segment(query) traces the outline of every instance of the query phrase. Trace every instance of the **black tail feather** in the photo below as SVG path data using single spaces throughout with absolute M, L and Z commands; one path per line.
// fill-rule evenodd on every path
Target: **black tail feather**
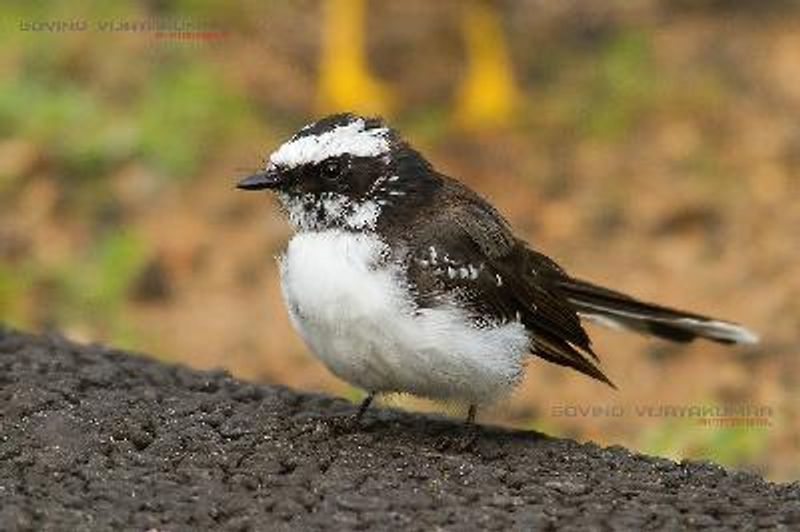
M 734 323 L 641 301 L 621 293 L 598 286 L 588 282 L 572 278 L 564 278 L 558 282 L 558 287 L 582 317 L 593 320 L 608 326 L 632 330 L 677 342 L 688 342 L 700 337 L 721 343 L 754 343 L 759 340 L 756 335 L 742 326 Z

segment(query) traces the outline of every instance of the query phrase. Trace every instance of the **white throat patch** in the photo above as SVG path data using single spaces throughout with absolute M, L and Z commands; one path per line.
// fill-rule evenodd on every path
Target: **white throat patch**
M 323 161 L 331 157 L 348 154 L 358 157 L 380 156 L 388 152 L 390 148 L 387 136 L 388 128 L 365 129 L 366 125 L 364 119 L 357 119 L 347 125 L 339 126 L 329 131 L 316 135 L 311 135 L 288 141 L 278 148 L 270 157 L 270 163 L 287 168 L 292 168 L 305 164 L 315 164 Z
M 298 231 L 316 231 L 334 228 L 341 228 L 353 230 L 373 230 L 381 213 L 381 205 L 373 200 L 354 201 L 344 195 L 328 192 L 321 195 L 308 194 L 294 195 L 283 193 L 278 193 L 278 197 L 291 224 Z

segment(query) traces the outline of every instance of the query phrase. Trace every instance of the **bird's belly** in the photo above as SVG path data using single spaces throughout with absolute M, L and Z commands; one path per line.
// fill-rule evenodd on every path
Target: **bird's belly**
M 299 234 L 291 240 L 281 262 L 282 288 L 292 322 L 310 348 L 337 376 L 368 391 L 385 392 L 406 392 L 437 399 L 456 399 L 480 405 L 491 402 L 510 390 L 519 378 L 528 347 L 528 337 L 522 325 L 516 322 L 478 328 L 454 305 L 445 305 L 431 309 L 416 309 L 408 291 L 400 268 L 386 259 L 389 251 L 385 243 L 373 234 L 357 234 L 334 230 Z

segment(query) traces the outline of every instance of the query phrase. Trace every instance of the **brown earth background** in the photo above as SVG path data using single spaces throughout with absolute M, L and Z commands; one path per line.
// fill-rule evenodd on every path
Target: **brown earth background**
M 385 114 L 443 172 L 462 179 L 497 205 L 522 236 L 576 274 L 649 299 L 746 323 L 763 337 L 757 346 L 728 348 L 706 343 L 675 345 L 590 327 L 605 369 L 620 388 L 617 392 L 558 367 L 534 360 L 514 398 L 481 415 L 481 420 L 676 458 L 706 458 L 782 480 L 800 478 L 800 96 L 800 5 L 791 1 L 459 2 L 329 0 L 230 4 L 137 2 L 73 4 L 53 1 L 46 9 L 16 1 L 4 6 L 0 64 L 0 321 L 34 330 L 58 329 L 74 339 L 106 341 L 200 368 L 223 367 L 242 378 L 358 398 L 360 393 L 334 378 L 309 354 L 290 327 L 280 298 L 275 260 L 290 234 L 271 200 L 233 190 L 236 178 L 259 166 L 268 152 L 301 125 L 330 110 L 348 109 Z M 399 397 L 387 400 L 395 406 L 461 412 L 457 409 Z M 681 407 L 729 407 L 719 416 L 686 417 Z M 745 416 L 730 407 L 749 406 Z

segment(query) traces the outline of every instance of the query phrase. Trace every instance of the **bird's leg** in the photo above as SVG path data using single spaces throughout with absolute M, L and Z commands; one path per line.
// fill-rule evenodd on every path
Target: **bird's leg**
M 466 419 L 464 424 L 461 428 L 460 434 L 450 434 L 440 441 L 437 447 L 440 449 L 451 449 L 462 452 L 467 451 L 475 444 L 478 436 L 478 427 L 475 423 L 477 411 L 477 405 L 471 404 L 469 407 Z
M 365 413 L 373 401 L 377 393 L 373 391 L 368 393 L 361 403 L 357 412 L 353 417 L 353 421 L 355 424 L 359 424 Z
M 361 424 L 361 420 L 376 396 L 376 392 L 370 392 L 362 401 L 356 413 L 352 415 L 344 416 L 335 416 L 328 419 L 326 423 L 335 433 L 348 433 L 358 429 Z
M 458 446 L 459 450 L 465 451 L 471 448 L 477 440 L 478 434 L 478 428 L 475 422 L 477 411 L 477 406 L 472 403 L 469 407 L 464 428 L 464 433 Z
M 466 427 L 473 427 L 475 424 L 475 419 L 477 412 L 477 406 L 472 403 L 469 407 L 467 416 L 466 421 Z

